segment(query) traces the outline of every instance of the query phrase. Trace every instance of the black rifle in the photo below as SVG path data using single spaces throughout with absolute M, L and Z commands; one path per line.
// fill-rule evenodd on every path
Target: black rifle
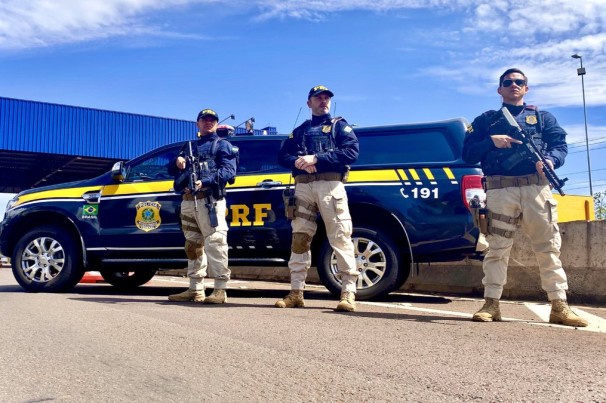
M 196 212 L 198 211 L 197 200 L 196 195 L 198 191 L 196 189 L 196 183 L 200 177 L 199 173 L 200 167 L 198 159 L 193 153 L 191 141 L 188 141 L 188 155 L 185 156 L 186 162 L 186 169 L 188 177 L 188 187 L 190 190 L 193 197 L 194 203 L 194 207 Z
M 195 211 L 198 211 L 196 195 L 196 183 L 200 177 L 200 165 L 197 157 L 193 153 L 191 142 L 187 142 L 188 152 L 184 157 L 186 161 L 186 166 L 184 171 L 175 178 L 173 186 L 175 192 L 179 193 L 183 192 L 188 187 L 194 200 Z
M 563 196 L 565 195 L 562 189 L 568 178 L 560 179 L 548 163 L 547 160 L 529 136 L 522 130 L 517 122 L 506 107 L 502 107 L 501 111 L 508 123 L 515 131 L 519 136 L 523 144 L 524 148 L 522 152 L 526 155 L 524 156 L 534 162 L 542 162 L 544 174 L 551 185 L 554 188 Z

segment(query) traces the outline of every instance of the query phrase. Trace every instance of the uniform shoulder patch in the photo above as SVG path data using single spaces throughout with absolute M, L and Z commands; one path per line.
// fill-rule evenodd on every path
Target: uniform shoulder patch
M 470 123 L 467 127 L 466 133 L 469 134 L 473 133 L 473 127 Z
M 353 128 L 352 130 L 351 126 L 347 125 L 348 126 L 344 127 L 343 131 L 346 133 L 348 133 L 352 132 Z

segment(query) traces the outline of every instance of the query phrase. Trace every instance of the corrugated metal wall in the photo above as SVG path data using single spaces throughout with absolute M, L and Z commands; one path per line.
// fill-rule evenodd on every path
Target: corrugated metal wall
M 178 141 L 194 139 L 197 129 L 194 121 L 188 121 L 79 107 L 0 97 L 0 150 L 70 155 L 120 159 L 129 159 L 160 146 Z M 253 135 L 276 134 L 275 128 L 268 127 L 260 130 L 255 129 Z M 236 128 L 236 134 L 245 134 L 244 128 Z
M 70 106 L 0 97 L 0 150 L 20 151 L 87 156 L 106 158 L 129 159 L 162 145 L 174 142 L 193 138 L 197 130 L 195 122 Z

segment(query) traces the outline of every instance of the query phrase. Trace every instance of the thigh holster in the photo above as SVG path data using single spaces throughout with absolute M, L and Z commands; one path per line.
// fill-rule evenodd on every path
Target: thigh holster
M 516 226 L 519 224 L 522 216 L 521 214 L 517 217 L 513 217 L 502 214 L 494 213 L 485 208 L 472 208 L 474 223 L 480 230 L 481 234 L 487 235 L 492 234 L 501 236 L 507 238 L 513 238 L 516 229 L 508 230 L 494 226 L 493 223 L 496 220 L 508 224 Z
M 318 207 L 314 204 L 308 203 L 298 199 L 296 201 L 296 208 L 295 217 L 303 218 L 308 221 L 315 222 L 317 218 Z M 311 212 L 311 213 L 302 212 L 301 207 Z

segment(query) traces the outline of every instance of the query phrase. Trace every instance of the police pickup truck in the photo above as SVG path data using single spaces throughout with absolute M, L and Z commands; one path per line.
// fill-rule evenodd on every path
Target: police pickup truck
M 184 240 L 179 221 L 181 197 L 173 191 L 173 178 L 169 173 L 169 168 L 182 146 L 182 142 L 161 147 L 127 162 L 117 162 L 112 170 L 96 178 L 22 191 L 10 201 L 0 228 L 0 253 L 11 258 L 12 270 L 17 281 L 26 291 L 59 292 L 69 290 L 80 281 L 85 271 L 100 271 L 105 280 L 117 287 L 130 288 L 145 284 L 158 270 L 186 267 Z M 474 255 L 479 232 L 474 225 L 468 201 L 482 193 L 480 167 L 462 162 L 461 151 L 467 123 L 463 118 L 426 123 L 355 128 L 361 149 L 359 160 L 353 166 L 346 184 L 354 228 L 353 239 L 358 270 L 358 299 L 368 299 L 384 295 L 401 287 L 408 278 L 415 263 L 457 261 Z M 266 136 L 235 136 L 228 139 L 241 150 L 237 180 L 227 188 L 227 221 L 230 227 L 228 235 L 230 265 L 267 266 L 286 265 L 290 254 L 291 226 L 286 218 L 282 192 L 295 183 L 289 172 L 277 164 L 278 151 L 285 135 Z M 323 284 L 337 296 L 340 290 L 335 257 L 320 224 L 312 246 L 312 256 Z

